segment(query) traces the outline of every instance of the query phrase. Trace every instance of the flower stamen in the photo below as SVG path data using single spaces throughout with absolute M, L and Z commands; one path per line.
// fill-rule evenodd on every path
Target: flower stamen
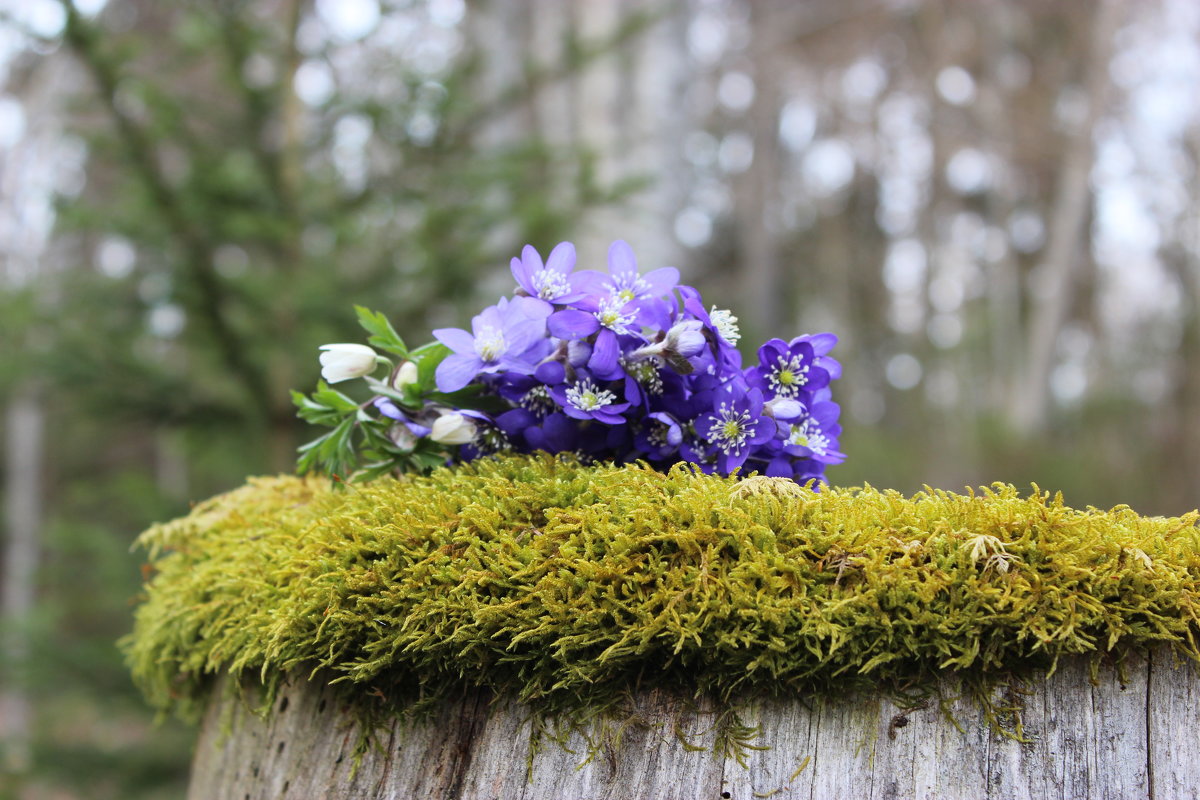
M 635 314 L 623 314 L 621 310 L 625 303 L 618 294 L 600 301 L 599 310 L 595 312 L 595 316 L 602 326 L 621 336 L 629 332 L 628 326 L 633 324 Z
M 736 453 L 744 447 L 751 433 L 750 427 L 751 415 L 744 411 L 739 411 L 723 401 L 718 408 L 715 414 L 716 424 L 712 426 L 708 434 L 708 441 L 727 453 Z
M 803 357 L 782 355 L 778 359 L 775 367 L 769 374 L 767 379 L 771 388 L 777 396 L 787 398 L 794 398 L 808 382 L 809 365 L 805 363 Z
M 565 390 L 566 398 L 575 408 L 585 412 L 597 410 L 614 403 L 616 398 L 612 392 L 605 390 L 601 390 L 590 380 L 585 380 Z
M 738 325 L 738 318 L 728 310 L 718 308 L 713 306 L 709 315 L 713 326 L 721 337 L 731 344 L 736 345 L 740 339 L 740 329 Z
M 475 353 L 485 362 L 494 362 L 505 351 L 506 341 L 502 330 L 486 325 L 475 338 Z
M 537 292 L 538 297 L 545 300 L 552 300 L 566 294 L 570 291 L 570 285 L 565 276 L 559 271 L 543 268 L 532 275 L 532 283 Z

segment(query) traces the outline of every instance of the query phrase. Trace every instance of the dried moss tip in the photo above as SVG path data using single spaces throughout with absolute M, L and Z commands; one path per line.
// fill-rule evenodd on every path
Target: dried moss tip
M 631 689 L 659 687 L 726 700 L 755 693 L 823 693 L 875 686 L 919 691 L 950 670 L 986 686 L 1022 669 L 1052 667 L 1062 655 L 1091 653 L 1119 661 L 1129 650 L 1162 643 L 1195 658 L 1200 536 L 1195 512 L 1180 518 L 1145 518 L 1126 508 L 1076 510 L 1037 488 L 1029 497 L 1004 484 L 963 495 L 929 489 L 910 498 L 871 488 L 822 490 L 703 475 L 681 465 L 664 474 L 639 466 L 586 466 L 554 457 L 512 457 L 441 470 L 425 478 L 383 479 L 335 492 L 321 479 L 265 478 L 200 505 L 187 518 L 153 528 L 141 537 L 157 569 L 124 647 L 135 679 L 155 706 L 186 710 L 204 699 L 212 675 L 247 673 L 273 687 L 288 673 L 329 675 L 366 705 L 412 708 L 475 684 L 529 702 L 541 712 L 586 715 L 615 708 Z

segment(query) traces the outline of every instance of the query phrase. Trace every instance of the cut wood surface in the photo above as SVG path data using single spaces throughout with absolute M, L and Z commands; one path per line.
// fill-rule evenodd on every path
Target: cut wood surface
M 826 698 L 823 702 L 771 701 L 746 706 L 742 720 L 761 729 L 756 743 L 770 749 L 749 751 L 745 764 L 682 746 L 676 731 L 693 744 L 713 745 L 713 719 L 656 693 L 640 697 L 639 723 L 625 727 L 621 739 L 585 765 L 587 746 L 579 735 L 567 741 L 572 753 L 548 741 L 529 764 L 530 726 L 523 708 L 505 702 L 490 703 L 478 692 L 446 704 L 435 719 L 419 723 L 397 721 L 380 733 L 380 748 L 368 752 L 356 772 L 351 769 L 358 732 L 351 715 L 322 684 L 298 682 L 282 690 L 266 720 L 253 714 L 240 699 L 215 699 L 203 721 L 193 768 L 189 800 L 264 800 L 268 798 L 436 798 L 442 800 L 695 800 L 699 798 L 841 800 L 887 798 L 1003 798 L 1118 800 L 1200 798 L 1200 671 L 1162 652 L 1130 662 L 1124 687 L 1108 669 L 1093 687 L 1086 660 L 1065 661 L 1050 679 L 1032 681 L 1024 702 L 1025 744 L 992 732 L 980 707 L 963 698 L 947 704 L 953 721 L 935 704 L 907 712 L 881 697 Z

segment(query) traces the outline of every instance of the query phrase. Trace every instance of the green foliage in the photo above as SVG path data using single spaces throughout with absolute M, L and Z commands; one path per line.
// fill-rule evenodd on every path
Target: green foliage
M 424 473 L 447 462 L 454 455 L 454 449 L 425 438 L 398 439 L 394 434 L 404 428 L 384 415 L 372 416 L 368 411 L 370 401 L 359 403 L 321 381 L 310 397 L 292 389 L 291 396 L 299 417 L 308 423 L 333 428 L 329 432 L 299 447 L 298 472 L 319 471 L 338 480 L 365 482 L 390 473 Z M 355 305 L 360 325 L 369 333 L 368 344 L 402 358 L 401 364 L 393 366 L 386 382 L 365 376 L 373 396 L 384 396 L 413 414 L 414 418 L 431 403 L 457 404 L 478 394 L 478 387 L 469 387 L 450 394 L 436 392 L 435 368 L 450 352 L 449 348 L 435 341 L 409 351 L 384 314 Z M 416 380 L 397 388 L 395 380 L 404 361 L 411 361 L 416 370 Z
M 188 517 L 152 528 L 140 537 L 157 570 L 124 648 L 136 682 L 159 709 L 196 710 L 216 674 L 255 675 L 271 692 L 288 673 L 319 674 L 343 686 L 366 716 L 421 707 L 469 684 L 530 703 L 539 714 L 575 717 L 614 713 L 630 689 L 659 687 L 734 703 L 745 696 L 815 694 L 871 688 L 913 696 L 952 672 L 981 692 L 1015 674 L 1054 666 L 1063 655 L 1090 654 L 1119 662 L 1132 649 L 1161 645 L 1200 658 L 1195 638 L 1200 572 L 1200 515 L 1147 519 L 1126 508 L 1076 510 L 1037 488 L 1028 498 L 1001 484 L 964 495 L 929 489 L 912 497 L 871 488 L 810 490 L 772 478 L 729 479 L 701 474 L 681 465 L 664 475 L 641 466 L 585 466 L 548 456 L 485 460 L 419 478 L 383 479 L 335 492 L 319 478 L 264 478 L 197 506 Z
M 255 4 L 191 4 L 162 9 L 152 28 L 109 28 L 105 17 L 89 18 L 69 10 L 63 39 L 93 80 L 90 106 L 71 123 L 89 149 L 89 190 L 59 209 L 59 230 L 75 235 L 89 247 L 114 234 L 133 248 L 137 256 L 129 278 L 101 278 L 82 268 L 59 305 L 45 313 L 59 354 L 48 372 L 73 392 L 85 382 L 104 405 L 154 423 L 215 419 L 282 470 L 303 435 L 286 400 L 291 386 L 310 386 L 316 374 L 316 346 L 350 339 L 343 305 L 363 301 L 387 309 L 399 332 L 380 315 L 361 308 L 359 319 L 380 351 L 405 357 L 404 336 L 425 335 L 454 304 L 475 304 L 487 273 L 506 271 L 507 260 L 529 241 L 552 246 L 591 208 L 625 199 L 637 187 L 603 183 L 585 167 L 586 153 L 552 145 L 533 132 L 496 144 L 487 134 L 492 122 L 535 95 L 544 84 L 521 77 L 503 90 L 506 106 L 478 96 L 478 72 L 489 67 L 483 54 L 470 46 L 434 74 L 413 57 L 411 50 L 363 49 L 370 64 L 340 74 L 328 103 L 307 106 L 294 94 L 293 70 L 304 59 L 339 61 L 341 44 L 326 42 L 327 52 L 300 54 L 280 14 L 264 15 Z M 529 64 L 534 73 L 563 79 L 645 30 L 654 18 L 640 13 L 613 35 L 579 43 L 579 54 Z M 362 173 L 351 180 L 338 160 L 337 131 L 348 121 L 364 129 Z M 162 334 L 145 322 L 163 306 L 182 312 L 183 330 Z M 247 82 L 248 63 L 269 64 L 269 78 Z M 298 25 L 308 13 L 306 3 L 288 3 Z M 432 123 L 428 135 L 411 134 L 416 117 Z M 407 18 L 415 9 L 396 7 L 383 13 Z
M 383 313 L 372 311 L 364 307 L 355 305 L 355 310 L 361 327 L 369 333 L 368 344 L 402 358 L 408 357 L 408 349 L 387 318 Z

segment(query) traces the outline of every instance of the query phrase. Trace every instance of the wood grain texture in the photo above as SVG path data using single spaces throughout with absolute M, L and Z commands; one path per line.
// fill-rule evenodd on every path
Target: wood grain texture
M 586 765 L 587 742 L 578 731 L 565 737 L 566 750 L 547 742 L 529 770 L 530 725 L 521 707 L 489 701 L 477 692 L 445 704 L 436 719 L 416 724 L 397 722 L 379 736 L 381 747 L 368 753 L 357 773 L 350 768 L 357 732 L 348 709 L 338 707 L 331 692 L 320 684 L 296 683 L 283 691 L 268 719 L 259 718 L 235 698 L 214 700 L 203 723 L 194 762 L 189 800 L 244 800 L 330 798 L 485 800 L 731 799 L 828 800 L 911 798 L 1016 800 L 1110 800 L 1200 798 L 1200 670 L 1158 653 L 1129 663 L 1124 686 L 1109 669 L 1092 685 L 1086 661 L 1065 661 L 1054 676 L 1033 681 L 1024 701 L 1025 744 L 992 732 L 980 707 L 963 698 L 907 711 L 880 697 L 834 697 L 821 701 L 764 701 L 746 706 L 741 718 L 762 730 L 758 741 L 770 749 L 751 751 L 744 763 L 683 747 L 679 739 L 710 747 L 714 741 L 713 713 L 688 709 L 660 694 L 643 695 L 631 725 L 590 732 L 602 745 Z

